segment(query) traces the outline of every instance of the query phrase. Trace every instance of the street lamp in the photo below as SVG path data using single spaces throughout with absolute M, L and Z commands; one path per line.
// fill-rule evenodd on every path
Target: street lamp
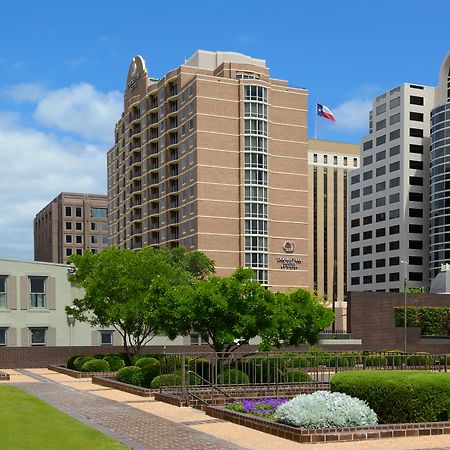
M 67 315 L 67 319 L 69 326 L 69 346 L 72 346 L 72 329 L 75 323 L 75 317 L 71 315 Z
M 404 281 L 404 352 L 406 355 L 407 349 L 407 270 L 409 263 L 408 261 L 403 261 L 403 260 L 399 263 L 405 264 Z

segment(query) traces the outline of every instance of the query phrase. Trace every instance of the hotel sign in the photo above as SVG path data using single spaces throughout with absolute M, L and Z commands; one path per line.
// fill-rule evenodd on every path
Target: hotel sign
M 301 262 L 301 258 L 289 257 L 277 257 L 277 261 L 280 265 L 281 270 L 282 269 L 289 270 L 298 270 L 298 266 Z
M 141 76 L 141 71 L 133 76 L 131 80 L 127 85 L 127 87 L 129 91 L 133 91 L 138 85 L 138 82 Z

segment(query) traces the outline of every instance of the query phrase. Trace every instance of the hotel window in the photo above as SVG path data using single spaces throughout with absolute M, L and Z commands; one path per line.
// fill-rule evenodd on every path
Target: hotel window
M 29 329 L 30 333 L 30 342 L 31 346 L 46 346 L 47 344 L 47 328 L 31 328 Z
M 0 308 L 7 308 L 7 293 L 6 289 L 7 285 L 7 277 L 5 276 L 0 276 Z
M 29 277 L 30 295 L 30 307 L 40 309 L 46 308 L 46 277 Z
M 106 346 L 114 344 L 113 343 L 113 331 L 100 331 L 100 343 L 102 346 Z
M 6 346 L 7 344 L 7 329 L 5 328 L 0 328 L 0 346 Z

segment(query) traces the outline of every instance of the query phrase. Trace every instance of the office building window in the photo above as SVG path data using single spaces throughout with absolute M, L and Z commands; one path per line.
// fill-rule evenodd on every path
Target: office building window
M 351 285 L 359 285 L 360 283 L 360 277 L 352 277 L 351 280 Z
M 30 308 L 46 308 L 46 277 L 29 277 L 30 295 Z
M 353 262 L 355 263 L 351 263 L 351 270 L 354 271 L 359 270 L 360 268 L 360 263 L 358 262 Z
M 400 120 L 400 113 L 397 113 L 390 117 L 390 125 L 392 125 L 399 122 Z
M 380 243 L 382 244 L 376 244 L 376 253 L 384 252 L 386 249 L 386 244 L 384 243 Z
M 41 328 L 29 328 L 30 336 L 30 342 L 31 346 L 46 346 L 47 344 L 47 328 L 43 328 L 39 327 Z
M 368 284 L 372 283 L 372 276 L 370 275 L 368 275 L 363 277 L 363 284 Z
M 371 216 L 367 216 L 363 217 L 363 225 L 367 225 L 372 223 L 372 216 L 370 215 Z
M 351 256 L 359 256 L 360 254 L 360 249 L 358 248 L 354 248 L 352 249 L 351 250 Z
M 363 173 L 363 180 L 366 181 L 370 179 L 372 179 L 373 173 L 372 175 L 372 170 L 370 170 Z
M 94 222 L 91 222 L 91 231 L 98 231 L 98 223 Z
M 77 244 L 81 244 L 82 242 L 82 236 L 80 235 L 76 235 L 76 242 Z
M 100 243 L 99 242 L 99 239 L 97 235 L 92 235 L 91 238 L 91 243 L 96 244 Z
M 107 209 L 105 208 L 91 208 L 91 217 L 96 218 L 107 218 Z
M 384 150 L 382 151 L 381 151 L 377 153 L 376 154 L 376 161 L 380 161 L 385 159 L 386 157 L 386 151 Z
M 399 234 L 400 230 L 400 226 L 398 225 L 394 225 L 389 227 L 389 233 L 390 235 Z
M 409 200 L 412 201 L 422 202 L 423 200 L 423 193 L 417 192 L 410 192 L 409 195 Z
M 376 222 L 380 222 L 385 221 L 386 217 L 386 214 L 384 213 L 380 213 L 376 214 Z
M 75 216 L 78 217 L 82 217 L 82 208 L 80 207 L 76 207 L 75 212 Z
M 358 227 L 360 224 L 360 219 L 358 218 L 356 219 L 352 219 L 351 221 L 351 225 L 352 229 L 354 227 Z
M 390 102 L 390 109 L 392 109 L 399 106 L 400 104 L 400 97 L 399 97 L 392 99 Z
M 420 250 L 423 249 L 423 242 L 418 240 L 409 240 L 409 249 L 416 249 Z
M 65 242 L 68 243 L 72 243 L 72 235 L 65 235 Z
M 370 141 L 364 142 L 363 145 L 363 151 L 365 151 L 371 149 L 373 146 L 373 142 L 371 139 Z
M 422 113 L 414 112 L 410 112 L 410 120 L 413 121 L 423 122 L 424 120 L 424 114 Z
M 400 258 L 398 257 L 390 257 L 389 260 L 389 266 L 396 266 L 400 264 Z
M 423 231 L 423 226 L 418 224 L 410 224 L 409 227 L 409 232 L 412 233 L 422 233 Z
M 422 161 L 410 160 L 409 165 L 411 169 L 423 170 L 423 163 Z
M 396 171 L 400 169 L 400 162 L 398 161 L 391 163 L 389 167 L 390 172 L 392 172 Z
M 395 219 L 400 217 L 400 210 L 398 209 L 393 210 L 389 211 L 389 219 Z
M 385 206 L 386 202 L 386 198 L 385 197 L 381 197 L 376 199 L 376 207 L 380 207 Z
M 389 276 L 389 281 L 391 282 L 395 281 L 399 281 L 399 274 L 398 272 L 396 273 L 390 273 Z
M 65 209 L 65 215 L 67 216 L 71 216 L 72 214 L 72 208 L 70 206 L 66 206 Z
M 65 222 L 65 229 L 67 230 L 71 230 L 72 228 L 72 223 L 70 222 Z
M 82 229 L 82 223 L 80 222 L 76 222 L 75 226 L 75 230 L 77 231 L 81 231 Z
M 389 187 L 392 188 L 396 187 L 400 185 L 400 177 L 396 177 L 389 180 Z
M 71 256 L 72 254 L 72 249 L 70 248 L 66 248 L 66 256 Z
M 395 146 L 390 148 L 389 152 L 389 156 L 391 157 L 395 156 L 400 153 L 400 146 L 398 145 Z
M 409 133 L 410 136 L 413 137 L 418 137 L 422 138 L 423 136 L 423 131 L 422 129 L 410 128 Z
M 0 328 L 0 346 L 6 346 L 7 344 L 7 329 L 5 328 Z
M 385 228 L 378 228 L 380 229 L 376 229 L 376 237 L 382 237 L 386 235 L 386 231 Z
M 0 276 L 0 308 L 7 308 L 7 290 L 6 292 L 7 284 L 7 277 L 5 276 Z
M 113 331 L 108 331 L 110 330 L 106 331 L 100 331 L 100 343 L 102 346 L 106 346 L 114 344 L 113 343 Z
M 410 104 L 418 105 L 423 106 L 424 104 L 424 99 L 423 97 L 415 96 L 410 96 Z
M 410 144 L 410 152 L 412 153 L 419 154 L 423 154 L 424 149 L 423 146 L 424 145 Z
M 367 201 L 363 203 L 363 210 L 367 210 L 372 208 L 372 201 L 370 200 L 371 201 Z
M 376 268 L 381 268 L 386 266 L 386 261 L 383 257 L 383 259 L 377 259 L 376 262 Z
M 360 175 L 359 174 L 351 176 L 351 185 L 356 184 L 360 182 Z
M 394 250 L 398 250 L 400 248 L 399 241 L 392 241 L 394 242 L 389 242 L 389 249 L 390 251 Z
M 421 186 L 423 186 L 423 179 L 422 177 L 410 176 L 409 179 L 410 185 Z
M 360 235 L 359 233 L 355 233 L 351 235 L 351 242 L 358 242 L 360 239 Z
M 385 166 L 381 166 L 376 169 L 376 174 L 377 178 L 379 176 L 385 175 L 386 171 L 386 167 Z
M 383 135 L 376 138 L 376 146 L 379 146 L 385 143 L 386 141 L 386 135 Z
M 421 281 L 423 280 L 423 276 L 422 272 L 409 272 L 409 280 L 412 281 Z
M 377 274 L 376 277 L 376 283 L 380 283 L 385 282 L 385 274 Z
M 369 246 L 364 246 L 363 249 L 363 255 L 372 254 L 372 247 L 371 245 Z

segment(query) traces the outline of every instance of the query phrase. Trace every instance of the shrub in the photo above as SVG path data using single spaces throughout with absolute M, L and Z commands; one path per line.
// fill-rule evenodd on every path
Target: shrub
M 115 355 L 109 355 L 103 358 L 103 359 L 108 362 L 111 371 L 115 372 L 119 370 L 124 367 L 125 367 L 125 363 L 123 359 L 119 356 Z
M 375 412 L 369 408 L 365 402 L 342 393 L 323 391 L 318 391 L 312 394 L 300 395 L 289 401 L 279 406 L 276 411 L 276 417 L 279 422 L 299 427 L 312 428 L 335 428 L 359 426 L 368 426 L 377 424 L 377 416 Z
M 218 376 L 218 383 L 221 384 L 248 384 L 249 382 L 249 378 L 247 374 L 237 369 L 230 369 L 225 371 Z
M 75 356 L 71 356 L 67 361 L 66 366 L 67 368 L 72 370 L 76 370 L 74 364 L 74 362 L 77 358 L 81 356 L 82 355 L 73 355 Z
M 356 363 L 355 357 L 351 356 L 343 356 L 339 355 L 333 356 L 330 355 L 325 359 L 324 364 L 327 367 L 333 368 L 336 367 L 354 367 Z
M 138 367 L 142 368 L 149 365 L 155 365 L 155 364 L 159 366 L 159 362 L 157 359 L 150 357 L 145 356 L 140 358 L 135 361 L 134 365 Z
M 157 389 L 161 387 L 168 386 L 180 386 L 181 384 L 181 376 L 178 374 L 162 374 L 164 375 L 159 375 L 154 378 L 149 386 L 153 389 Z
M 153 364 L 148 364 L 141 368 L 141 372 L 140 374 L 141 378 L 140 382 L 140 386 L 147 388 L 151 388 L 151 384 L 154 379 L 155 378 L 160 375 L 160 366 L 159 361 L 155 361 L 157 362 Z
M 164 367 L 166 371 L 173 372 L 181 368 L 182 360 L 182 356 L 180 355 L 163 355 L 160 360 L 160 364 Z M 186 356 L 184 358 L 186 365 L 188 365 L 192 359 L 192 357 Z
M 312 380 L 311 376 L 305 372 L 301 370 L 290 370 L 285 373 L 283 378 L 285 382 L 311 382 Z
M 379 367 L 386 366 L 387 364 L 387 360 L 386 356 L 377 354 L 373 355 L 367 355 L 363 361 L 364 363 L 365 361 L 366 366 L 371 367 Z
M 341 372 L 333 376 L 331 383 L 332 391 L 342 392 L 365 401 L 377 414 L 382 423 L 403 423 L 430 422 L 440 420 L 448 420 L 450 405 L 450 377 L 445 373 L 428 372 L 411 370 L 403 371 L 369 371 Z
M 417 352 L 417 353 L 413 355 L 409 355 L 406 360 L 407 365 L 410 366 L 428 366 L 433 365 L 434 361 L 434 357 L 425 352 Z
M 109 365 L 107 361 L 102 359 L 93 359 L 86 361 L 83 365 L 81 369 L 82 372 L 110 372 L 111 370 Z
M 117 381 L 133 385 L 140 386 L 142 382 L 141 368 L 134 366 L 128 366 L 119 370 L 116 374 L 115 378 Z
M 81 371 L 82 367 L 83 367 L 84 363 L 90 360 L 95 359 L 93 357 L 84 355 L 83 356 L 79 356 L 79 357 L 75 359 L 73 363 L 75 370 L 80 371 Z
M 211 381 L 212 373 L 212 368 L 210 363 L 208 360 L 201 358 L 197 358 L 199 359 L 194 359 L 189 362 L 188 367 L 191 370 L 207 381 Z M 196 378 L 203 383 L 205 382 L 197 377 Z
M 290 368 L 297 369 L 295 368 L 315 367 L 318 365 L 319 359 L 316 357 L 299 356 L 295 357 L 292 357 L 286 360 L 284 364 L 285 368 Z
M 283 364 L 283 360 L 266 356 L 268 357 L 256 357 L 250 358 L 244 361 L 241 366 L 243 371 L 247 374 L 252 383 L 264 383 L 273 382 L 282 375 Z M 227 369 L 225 367 L 223 371 L 236 370 L 235 368 L 231 368 Z

